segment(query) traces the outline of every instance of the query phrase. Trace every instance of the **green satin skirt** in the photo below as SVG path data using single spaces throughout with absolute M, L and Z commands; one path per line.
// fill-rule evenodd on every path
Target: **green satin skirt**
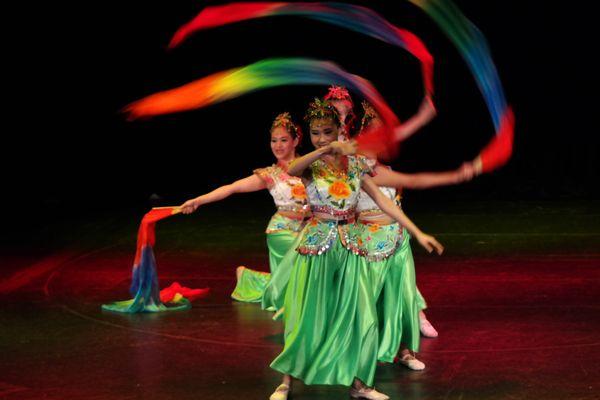
M 279 310 L 284 307 L 285 297 L 286 291 L 294 264 L 294 260 L 297 254 L 296 249 L 301 239 L 301 234 L 296 237 L 294 237 L 292 243 L 288 245 L 288 252 L 279 260 L 276 270 L 270 275 L 270 279 L 264 288 L 261 304 L 262 309 L 272 311 Z
M 386 362 L 393 362 L 401 343 L 413 351 L 418 351 L 420 342 L 419 319 L 419 312 L 424 301 L 416 286 L 414 261 L 410 245 L 410 235 L 404 230 L 403 240 L 394 253 L 389 257 L 380 261 L 369 262 L 369 270 L 373 293 L 375 297 L 379 323 L 379 337 L 378 360 Z
M 243 270 L 242 274 L 231 296 L 234 300 L 245 302 L 261 302 L 266 287 L 271 279 L 271 274 L 276 273 L 281 261 L 287 252 L 293 245 L 298 236 L 297 232 L 286 230 L 283 230 L 272 233 L 267 233 L 266 238 L 269 255 L 269 264 L 271 273 L 252 270 L 247 268 Z
M 285 345 L 283 350 L 270 365 L 273 369 L 300 379 L 306 384 L 342 385 L 350 386 L 356 376 L 367 385 L 372 386 L 376 366 L 378 342 L 377 316 L 367 264 L 364 258 L 347 250 L 337 239 L 327 252 L 320 255 L 301 255 L 292 248 L 280 267 L 289 271 L 289 280 L 285 294 Z M 289 268 L 283 265 L 290 262 Z
M 427 308 L 427 304 L 419 289 L 417 288 L 417 301 L 419 310 L 423 310 Z

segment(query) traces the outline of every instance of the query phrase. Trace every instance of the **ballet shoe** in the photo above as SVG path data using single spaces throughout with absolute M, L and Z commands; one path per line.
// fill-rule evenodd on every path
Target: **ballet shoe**
M 420 331 L 423 336 L 429 338 L 434 338 L 438 337 L 438 333 L 436 330 L 432 325 L 427 319 L 421 319 L 420 322 Z
M 425 365 L 422 361 L 418 360 L 415 356 L 409 353 L 407 353 L 400 357 L 397 357 L 396 362 L 400 364 L 405 366 L 411 370 L 420 371 L 425 369 Z
M 362 389 L 350 388 L 350 397 L 354 399 L 380 400 L 389 400 L 389 396 L 379 392 L 373 388 L 360 388 Z
M 280 384 L 276 389 L 271 395 L 269 399 L 270 400 L 287 400 L 288 395 L 290 388 L 289 386 L 285 384 Z

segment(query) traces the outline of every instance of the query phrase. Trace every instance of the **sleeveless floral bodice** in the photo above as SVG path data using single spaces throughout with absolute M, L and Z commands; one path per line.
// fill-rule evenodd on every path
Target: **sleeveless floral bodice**
M 360 191 L 361 180 L 364 175 L 372 173 L 371 168 L 367 165 L 365 156 L 348 156 L 342 158 L 343 167 L 341 171 L 337 170 L 329 165 L 324 160 L 320 159 L 311 164 L 310 168 L 311 176 L 310 182 L 307 186 L 307 194 L 309 203 L 313 212 L 329 214 L 330 219 L 347 219 L 354 216 Z
M 288 175 L 286 171 L 280 166 L 275 164 L 269 167 L 257 169 L 253 172 L 257 175 L 265 182 L 278 210 L 293 211 L 302 213 L 306 212 L 309 208 L 307 199 L 306 190 L 302 182 L 301 178 Z
M 361 189 L 357 206 L 356 211 L 359 213 L 367 212 L 380 213 L 382 212 L 377 204 L 373 200 L 365 191 Z M 392 200 L 397 200 L 397 192 L 396 188 L 390 187 L 379 187 L 380 191 L 388 198 Z M 370 168 L 374 169 L 378 161 L 368 158 L 366 161 Z
M 327 251 L 333 244 L 339 238 L 346 248 L 358 254 L 360 250 L 356 242 L 357 238 L 354 232 L 354 222 L 356 207 L 360 190 L 361 181 L 364 175 L 373 173 L 371 169 L 367 164 L 364 156 L 349 156 L 342 158 L 343 166 L 341 171 L 335 169 L 324 161 L 320 159 L 310 165 L 310 180 L 307 186 L 307 196 L 312 212 L 327 215 L 327 220 L 313 217 L 307 224 L 302 232 L 302 238 L 297 249 L 302 254 L 318 255 Z
M 254 170 L 254 173 L 264 181 L 273 199 L 278 211 L 289 211 L 305 215 L 309 215 L 309 207 L 305 188 L 301 178 L 290 176 L 278 163 L 268 167 Z M 274 233 L 280 231 L 286 230 L 294 232 L 300 232 L 304 226 L 304 221 L 301 219 L 292 218 L 276 213 L 271 219 L 266 229 L 266 233 Z

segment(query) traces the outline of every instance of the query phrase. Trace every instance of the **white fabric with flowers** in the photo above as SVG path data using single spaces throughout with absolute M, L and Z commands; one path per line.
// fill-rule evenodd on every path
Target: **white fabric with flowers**
M 355 212 L 362 178 L 366 174 L 372 174 L 371 168 L 367 165 L 365 156 L 347 156 L 342 158 L 342 168 L 338 169 L 319 159 L 310 165 L 311 178 L 306 188 L 309 202 L 313 213 L 328 214 L 327 220 L 314 217 L 308 222 L 302 232 L 302 237 L 297 250 L 300 254 L 317 255 L 322 254 L 330 249 L 335 241 L 339 238 L 347 249 L 360 255 L 360 249 L 356 242 L 358 238 L 353 232 Z M 342 225 L 336 221 L 347 221 Z
M 301 178 L 288 175 L 286 171 L 280 166 L 275 164 L 270 167 L 257 169 L 253 172 L 264 181 L 278 209 L 289 211 L 304 212 L 308 210 L 308 206 L 306 190 L 302 182 Z
M 372 174 L 372 170 L 367 163 L 367 158 L 363 156 L 347 156 L 341 158 L 342 164 L 342 169 L 337 169 L 321 159 L 314 162 L 310 165 L 311 174 L 311 178 L 309 183 L 306 188 L 309 203 L 313 212 L 329 214 L 332 219 L 347 219 L 354 216 L 360 191 L 361 179 L 366 174 Z
M 278 211 L 290 211 L 308 216 L 310 210 L 307 199 L 306 191 L 301 178 L 290 176 L 278 163 L 268 167 L 254 170 L 254 173 L 264 181 L 274 201 Z M 285 230 L 298 232 L 304 227 L 304 221 L 301 219 L 292 219 L 277 213 L 271 219 L 265 233 L 273 233 Z
M 382 212 L 379 207 L 369 195 L 365 191 L 361 189 L 357 206 L 356 210 L 358 213 L 371 211 L 375 213 L 377 212 L 381 213 Z M 399 207 L 399 199 L 397 199 L 397 189 L 392 187 L 379 187 L 380 191 L 387 197 L 392 200 L 396 200 Z M 367 158 L 367 163 L 373 170 L 378 162 L 373 159 Z

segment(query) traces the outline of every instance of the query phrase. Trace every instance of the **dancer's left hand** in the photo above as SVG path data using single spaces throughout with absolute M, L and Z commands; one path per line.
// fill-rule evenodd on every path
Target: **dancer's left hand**
M 443 253 L 444 249 L 443 245 L 436 240 L 433 236 L 428 235 L 424 233 L 422 233 L 416 237 L 418 241 L 430 254 L 434 249 L 439 256 Z
M 194 199 L 192 199 L 187 201 L 180 206 L 181 212 L 184 214 L 190 214 L 194 212 L 199 207 L 199 203 Z

